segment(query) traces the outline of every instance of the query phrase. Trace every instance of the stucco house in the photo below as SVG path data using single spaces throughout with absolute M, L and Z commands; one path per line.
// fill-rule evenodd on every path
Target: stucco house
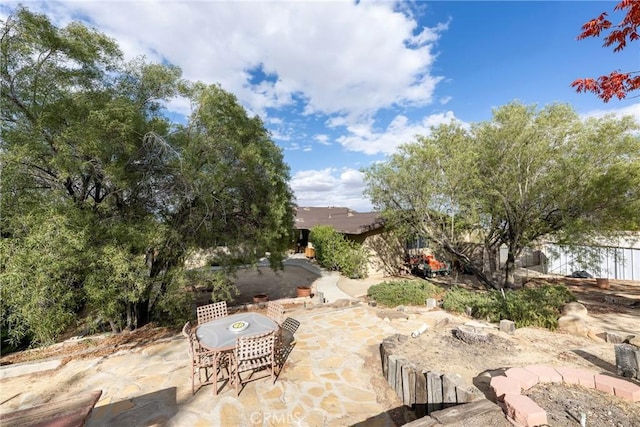
M 313 242 L 309 242 L 309 235 L 312 228 L 319 225 L 330 226 L 350 240 L 362 244 L 369 252 L 368 276 L 396 274 L 404 256 L 404 242 L 397 239 L 385 230 L 384 221 L 377 212 L 370 212 L 362 213 L 343 207 L 330 207 L 297 207 L 294 224 L 297 238 L 295 251 L 302 252 L 308 246 L 312 246 Z

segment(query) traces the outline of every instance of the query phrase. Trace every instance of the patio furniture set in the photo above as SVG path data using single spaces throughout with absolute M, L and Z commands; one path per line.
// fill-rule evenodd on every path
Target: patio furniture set
M 192 394 L 196 392 L 195 377 L 198 377 L 199 387 L 212 384 L 214 397 L 219 391 L 219 383 L 234 385 L 237 396 L 246 383 L 252 381 L 254 372 L 265 371 L 269 374 L 260 378 L 270 378 L 274 383 L 295 343 L 294 334 L 300 323 L 293 318 L 286 318 L 283 306 L 277 301 L 268 301 L 266 316 L 256 312 L 245 312 L 229 315 L 225 301 L 197 307 L 198 326 L 194 328 L 189 321 L 184 326 L 182 332 L 187 339 L 191 364 L 191 372 Z

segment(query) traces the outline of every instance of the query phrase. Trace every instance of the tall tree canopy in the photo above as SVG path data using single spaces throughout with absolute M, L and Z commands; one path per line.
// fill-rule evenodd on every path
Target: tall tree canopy
M 613 117 L 582 119 L 568 105 L 556 104 L 540 109 L 515 102 L 494 110 L 492 119 L 466 128 L 456 122 L 433 128 L 430 136 L 420 136 L 413 142 L 404 145 L 385 162 L 374 165 L 365 170 L 368 194 L 389 222 L 409 234 L 423 235 L 473 270 L 488 287 L 498 287 L 499 283 L 480 269 L 459 247 L 447 224 L 449 215 L 455 215 L 456 235 L 470 234 L 481 240 L 494 261 L 498 247 L 504 244 L 509 249 L 503 284 L 511 285 L 514 281 L 515 260 L 527 246 L 539 238 L 551 235 L 560 242 L 585 237 L 594 232 L 603 233 L 640 228 L 640 138 L 637 132 L 639 124 L 630 117 L 619 119 Z
M 116 328 L 140 326 L 151 320 L 173 315 L 189 307 L 179 283 L 184 260 L 195 249 L 225 246 L 230 259 L 252 261 L 269 251 L 274 268 L 278 266 L 288 244 L 293 215 L 288 165 L 259 118 L 249 116 L 233 96 L 218 86 L 182 81 L 179 67 L 148 63 L 141 59 L 125 62 L 117 45 L 107 37 L 76 22 L 58 29 L 44 16 L 19 8 L 2 23 L 0 54 L 1 95 L 0 99 L 2 179 L 0 183 L 2 260 L 0 266 L 2 326 L 16 340 L 30 334 L 36 341 L 50 341 L 74 321 L 79 311 L 91 312 Z M 166 102 L 177 96 L 189 98 L 193 110 L 186 123 L 174 123 L 164 114 Z
M 604 47 L 614 46 L 614 52 L 621 51 L 627 46 L 627 42 L 632 42 L 640 40 L 638 29 L 640 25 L 640 0 L 622 0 L 614 7 L 615 11 L 627 12 L 621 22 L 615 25 L 607 18 L 608 14 L 604 12 L 596 18 L 589 21 L 582 26 L 582 32 L 578 36 L 578 41 L 590 37 L 599 37 L 603 31 L 610 31 L 604 38 Z M 593 92 L 606 103 L 615 96 L 619 99 L 623 99 L 632 91 L 640 90 L 640 70 L 614 71 L 607 75 L 603 75 L 597 78 L 581 78 L 574 81 L 571 86 L 576 88 L 576 92 Z

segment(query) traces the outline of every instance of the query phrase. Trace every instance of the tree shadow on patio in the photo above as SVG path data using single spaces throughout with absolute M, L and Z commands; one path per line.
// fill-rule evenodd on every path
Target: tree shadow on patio
M 101 406 L 95 407 L 87 423 L 87 427 L 95 427 L 108 425 L 117 426 L 152 425 L 163 425 L 169 421 L 178 411 L 178 407 L 176 397 L 177 387 L 171 387 L 150 393 Z

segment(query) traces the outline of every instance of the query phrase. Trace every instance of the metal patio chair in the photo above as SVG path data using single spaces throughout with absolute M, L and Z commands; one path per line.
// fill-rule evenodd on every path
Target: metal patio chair
M 270 332 L 265 334 L 243 337 L 239 337 L 237 341 L 237 345 L 232 357 L 230 377 L 235 386 L 237 396 L 239 395 L 240 387 L 250 381 L 255 371 L 265 369 L 270 373 L 270 377 L 274 383 L 276 379 L 275 372 L 275 332 Z M 248 371 L 252 371 L 250 375 L 243 380 L 241 374 Z
M 276 337 L 276 351 L 275 349 L 276 362 L 278 370 L 278 375 L 280 374 L 288 357 L 296 343 L 294 334 L 300 326 L 300 322 L 288 316 L 284 321 Z
M 214 395 L 217 395 L 217 389 L 218 375 L 224 367 L 229 372 L 228 365 L 228 359 L 226 354 L 214 351 L 208 350 L 201 346 L 193 329 L 190 322 L 186 322 L 182 330 L 182 334 L 187 338 L 188 346 L 188 350 L 190 358 L 190 371 L 192 390 L 192 395 L 195 394 L 195 379 L 196 373 L 198 374 L 199 388 L 205 385 L 214 384 Z M 215 364 L 216 368 L 214 373 L 208 370 L 213 370 Z M 202 370 L 204 370 L 204 382 L 202 375 Z
M 197 307 L 196 312 L 197 312 L 198 324 L 202 324 L 214 320 L 218 318 L 227 316 L 228 314 L 226 301 L 219 302 Z
M 269 301 L 267 304 L 267 316 L 274 321 L 280 326 L 282 325 L 284 318 L 285 310 L 281 303 L 274 301 Z

